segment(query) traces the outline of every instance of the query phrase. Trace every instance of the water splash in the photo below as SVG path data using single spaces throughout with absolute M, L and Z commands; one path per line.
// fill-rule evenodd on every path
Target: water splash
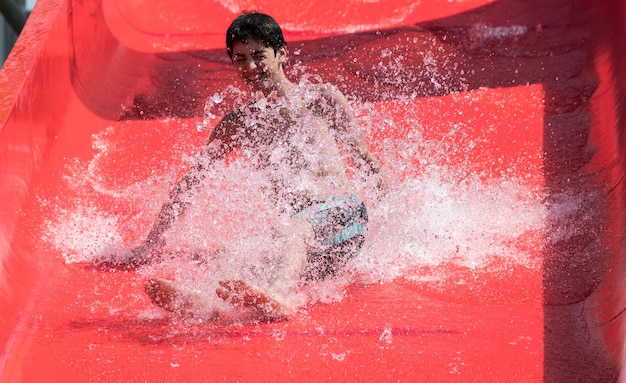
M 117 217 L 89 206 L 77 206 L 74 210 L 60 210 L 55 222 L 48 221 L 45 225 L 45 234 L 43 239 L 50 242 L 60 251 L 66 263 L 82 262 L 88 259 L 94 259 L 103 254 L 118 254 L 122 257 L 125 252 L 125 248 L 122 237 L 118 230 L 119 222 Z
M 451 139 L 442 141 L 424 139 L 421 132 L 428 128 L 418 118 L 419 111 L 406 110 L 399 122 L 398 116 L 376 108 L 371 104 L 354 102 L 354 109 L 367 137 L 383 132 L 384 140 L 375 143 L 376 151 L 385 165 L 392 188 L 381 200 L 369 193 L 367 182 L 354 181 L 369 203 L 370 230 L 363 252 L 349 263 L 346 275 L 335 280 L 312 284 L 287 298 L 296 306 L 309 302 L 342 300 L 345 292 L 344 287 L 356 280 L 362 283 L 380 283 L 403 277 L 416 281 L 448 278 L 445 269 L 437 270 L 440 265 L 453 264 L 464 269 L 479 270 L 498 264 L 498 260 L 534 268 L 538 261 L 528 252 L 515 245 L 526 234 L 544 230 L 546 212 L 541 195 L 524 177 L 478 174 L 466 166 L 475 149 L 475 141 L 466 139 L 467 123 L 450 122 L 447 135 Z M 276 252 L 269 223 L 276 217 L 277 211 L 264 192 L 269 186 L 268 179 L 240 154 L 228 161 L 214 164 L 199 190 L 192 198 L 192 206 L 166 235 L 166 251 L 173 259 L 142 269 L 141 274 L 169 276 L 185 288 L 206 291 L 214 290 L 219 278 L 244 278 L 264 287 L 270 284 L 272 257 Z M 67 263 L 87 262 L 111 253 L 123 256 L 144 237 L 180 170 L 178 166 L 136 181 L 112 185 L 107 179 L 111 158 L 123 154 L 115 137 L 115 126 L 93 137 L 94 157 L 86 163 L 76 162 L 68 167 L 67 187 L 77 198 L 71 207 L 57 206 L 55 216 L 45 225 L 46 240 L 59 250 Z M 194 127 L 203 130 L 212 125 L 222 106 L 240 103 L 248 96 L 233 86 L 208 98 L 205 120 Z M 224 243 L 234 245 L 236 257 L 225 262 L 218 257 Z M 187 165 L 196 160 L 188 152 L 180 152 L 179 161 Z M 392 138 L 403 127 L 411 126 L 405 136 Z M 449 153 L 456 153 L 457 162 L 451 163 Z M 219 305 L 221 301 L 214 296 L 212 304 Z

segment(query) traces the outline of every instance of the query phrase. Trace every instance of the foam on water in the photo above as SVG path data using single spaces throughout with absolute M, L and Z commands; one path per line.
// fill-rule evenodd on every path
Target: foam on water
M 99 211 L 93 207 L 80 205 L 72 210 L 59 210 L 54 222 L 47 221 L 44 239 L 52 243 L 61 253 L 66 263 L 83 262 L 90 259 L 95 259 L 102 254 L 113 253 L 125 253 L 123 240 L 118 230 L 119 224 L 117 217 Z
M 355 267 L 371 282 L 378 280 L 389 280 L 403 275 L 419 273 L 419 267 L 435 267 L 448 263 L 471 269 L 479 269 L 487 266 L 497 257 L 516 263 L 531 265 L 533 261 L 529 254 L 522 253 L 514 247 L 515 240 L 526 233 L 543 229 L 544 211 L 538 197 L 516 180 L 498 179 L 486 183 L 475 176 L 461 183 L 451 183 L 445 179 L 445 174 L 438 173 L 433 169 L 434 173 L 425 174 L 417 179 L 411 179 L 395 190 L 372 213 L 371 240 L 364 251 L 364 256 Z

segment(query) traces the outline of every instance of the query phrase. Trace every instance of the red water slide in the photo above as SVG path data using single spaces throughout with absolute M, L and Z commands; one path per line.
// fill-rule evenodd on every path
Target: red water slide
M 39 0 L 0 76 L 0 382 L 342 381 L 351 382 L 623 382 L 626 291 L 624 270 L 626 57 L 626 3 L 620 0 L 327 1 L 292 2 L 232 0 L 150 1 L 100 0 Z M 94 256 L 139 245 L 173 183 L 185 170 L 217 121 L 243 93 L 223 47 L 225 29 L 235 16 L 250 9 L 272 14 L 282 26 L 289 44 L 288 76 L 335 84 L 351 101 L 369 144 L 389 173 L 390 193 L 379 205 L 370 202 L 371 224 L 365 248 L 339 279 L 308 287 L 308 297 L 292 320 L 274 323 L 221 323 L 176 317 L 153 306 L 142 287 L 154 272 L 181 279 L 181 262 L 127 272 L 109 272 L 88 267 Z M 210 246 L 230 236 L 240 222 L 256 218 L 249 210 L 257 196 L 243 193 L 243 209 L 234 215 L 220 212 L 226 202 L 208 197 L 203 207 L 212 216 L 172 233 L 181 249 L 199 242 L 194 233 L 212 225 Z M 244 178 L 224 187 L 236 194 L 249 186 Z M 237 157 L 228 167 L 234 177 L 240 169 Z

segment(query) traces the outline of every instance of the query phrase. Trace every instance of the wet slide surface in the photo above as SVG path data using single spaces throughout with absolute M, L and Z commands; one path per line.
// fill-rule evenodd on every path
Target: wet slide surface
M 467 382 L 616 381 L 618 372 L 602 334 L 585 334 L 582 330 L 616 322 L 621 298 L 588 298 L 602 288 L 607 270 L 620 265 L 607 251 L 604 203 L 587 168 L 602 162 L 588 150 L 590 131 L 596 122 L 592 104 L 603 82 L 587 46 L 593 34 L 575 22 L 579 3 L 556 1 L 538 5 L 523 1 L 405 2 L 312 2 L 304 9 L 271 2 L 255 4 L 201 0 L 172 4 L 167 1 L 152 2 L 40 0 L 14 55 L 24 61 L 9 60 L 3 71 L 8 90 L 2 100 L 4 125 L 0 131 L 3 213 L 0 342 L 0 381 L 39 382 L 53 379 L 66 382 L 265 381 L 444 381 Z M 302 294 L 307 300 L 293 320 L 276 323 L 228 323 L 179 318 L 154 307 L 142 289 L 147 278 L 157 274 L 198 289 L 209 273 L 180 257 L 132 272 L 107 272 L 87 266 L 97 256 L 139 245 L 175 180 L 183 174 L 221 116 L 245 96 L 224 52 L 223 35 L 230 21 L 243 9 L 255 8 L 273 15 L 284 27 L 291 57 L 287 68 L 290 78 L 334 83 L 349 98 L 371 148 L 388 170 L 392 188 L 379 204 L 363 192 L 370 205 L 371 225 L 364 251 L 337 280 L 308 286 Z M 256 188 L 242 158 L 234 158 L 212 179 L 216 183 L 200 194 L 198 208 L 170 234 L 172 252 L 188 254 L 197 246 L 215 247 L 258 221 Z M 592 316 L 587 313 L 588 300 L 596 305 Z

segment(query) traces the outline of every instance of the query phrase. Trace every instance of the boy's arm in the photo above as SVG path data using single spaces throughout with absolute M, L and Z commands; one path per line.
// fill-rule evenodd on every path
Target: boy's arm
M 175 185 L 170 192 L 143 244 L 132 250 L 133 256 L 144 263 L 149 262 L 149 257 L 165 244 L 162 235 L 185 211 L 190 204 L 188 196 L 197 188 L 206 177 L 206 173 L 215 161 L 225 158 L 232 150 L 232 129 L 234 125 L 233 115 L 229 114 L 219 123 L 213 131 L 206 146 L 198 157 L 195 163 L 191 168 Z
M 379 161 L 371 152 L 359 127 L 353 112 L 345 96 L 337 89 L 332 88 L 328 90 L 329 105 L 334 108 L 334 120 L 332 126 L 337 132 L 342 141 L 344 146 L 354 163 L 361 176 L 365 179 L 376 178 L 376 187 L 383 195 L 387 190 L 387 183 L 385 178 L 381 173 L 382 169 Z

